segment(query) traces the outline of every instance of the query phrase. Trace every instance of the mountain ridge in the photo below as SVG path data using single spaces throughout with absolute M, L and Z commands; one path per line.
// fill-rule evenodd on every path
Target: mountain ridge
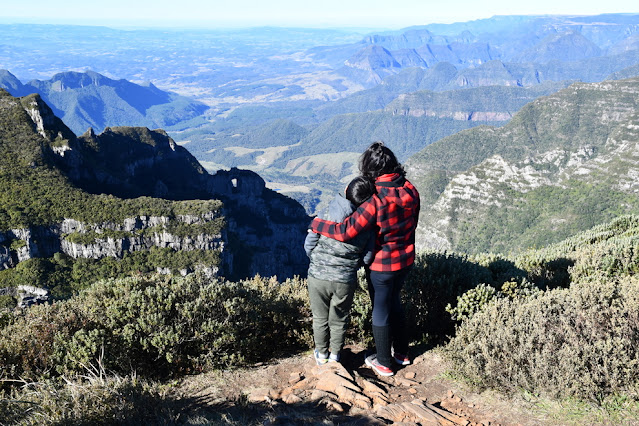
M 67 125 L 77 133 L 84 133 L 89 127 L 99 132 L 107 127 L 120 125 L 149 127 L 155 128 L 168 126 L 200 116 L 209 108 L 200 102 L 191 100 L 173 93 L 162 91 L 151 83 L 144 85 L 135 84 L 124 79 L 114 80 L 93 71 L 86 71 L 82 73 L 70 71 L 55 74 L 48 80 L 32 80 L 25 84 L 21 83 L 16 77 L 7 70 L 0 72 L 0 88 L 4 88 L 15 96 L 25 96 L 32 93 L 38 93 L 43 99 Z
M 161 259 L 193 255 L 190 261 L 182 260 L 185 266 L 209 256 L 205 251 L 217 247 L 211 254 L 219 251 L 219 266 L 227 277 L 240 277 L 258 274 L 283 278 L 304 274 L 307 258 L 292 248 L 302 244 L 309 218 L 298 203 L 265 188 L 264 180 L 253 172 L 234 169 L 209 175 L 188 151 L 178 145 L 163 132 L 139 128 L 114 128 L 97 135 L 91 131 L 80 137 L 74 135 L 37 94 L 16 99 L 0 88 L 0 149 L 3 153 L 0 179 L 4 189 L 0 199 L 0 252 L 5 271 L 33 258 L 50 257 L 59 252 L 78 258 L 126 257 L 125 253 L 144 252 L 155 247 L 164 251 Z M 168 196 L 170 191 L 175 201 L 149 197 L 153 195 Z M 95 194 L 82 191 L 83 186 Z
M 596 83 L 577 83 L 552 95 L 539 98 L 522 108 L 509 123 L 500 128 L 484 126 L 464 131 L 436 142 L 409 159 L 407 166 L 421 191 L 424 210 L 420 224 L 422 245 L 469 251 L 502 251 L 523 250 L 526 244 L 543 245 L 607 220 L 616 215 L 637 213 L 639 205 L 635 195 L 638 190 L 632 172 L 638 160 L 633 153 L 636 139 L 637 108 L 639 101 L 639 77 L 625 80 Z

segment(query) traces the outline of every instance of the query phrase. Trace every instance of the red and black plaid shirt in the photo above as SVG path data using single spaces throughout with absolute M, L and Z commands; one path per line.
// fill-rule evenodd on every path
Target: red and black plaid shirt
M 341 241 L 347 241 L 353 238 L 361 232 L 376 226 L 377 230 L 377 237 L 374 260 L 370 266 L 371 270 L 382 272 L 398 271 L 413 264 L 415 257 L 415 231 L 417 224 L 420 206 L 418 190 L 407 180 L 398 174 L 387 174 L 379 177 L 375 182 L 377 193 L 364 203 L 350 216 L 341 223 L 337 223 L 317 218 L 313 220 L 310 226 L 311 230 L 322 235 Z

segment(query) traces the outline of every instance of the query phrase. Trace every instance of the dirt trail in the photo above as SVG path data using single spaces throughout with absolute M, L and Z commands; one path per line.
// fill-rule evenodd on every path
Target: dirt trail
M 341 363 L 330 363 L 317 367 L 311 355 L 293 357 L 281 360 L 275 364 L 258 366 L 250 369 L 221 373 L 217 376 L 216 384 L 203 389 L 201 380 L 197 396 L 220 402 L 248 396 L 249 403 L 274 407 L 307 405 L 311 404 L 342 417 L 360 419 L 353 424 L 406 424 L 455 426 L 490 425 L 522 425 L 545 424 L 546 422 L 525 408 L 512 406 L 509 402 L 461 389 L 455 382 L 444 377 L 445 363 L 437 353 L 430 351 L 415 358 L 411 365 L 398 368 L 395 375 L 390 377 L 380 377 L 364 364 L 364 348 L 348 347 L 343 351 Z M 181 388 L 196 386 L 186 381 Z M 282 424 L 276 418 L 270 424 Z

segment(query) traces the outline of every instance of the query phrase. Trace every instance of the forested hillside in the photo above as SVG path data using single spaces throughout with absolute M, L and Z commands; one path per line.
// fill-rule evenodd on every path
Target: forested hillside
M 408 161 L 408 169 L 420 188 L 424 207 L 421 218 L 419 238 L 423 247 L 436 247 L 474 252 L 487 251 L 508 252 L 546 245 L 619 215 L 639 212 L 638 188 L 635 173 L 637 167 L 636 148 L 639 139 L 637 110 L 639 99 L 639 78 L 588 84 L 580 83 L 526 105 L 508 124 L 501 128 L 481 127 L 456 134 L 427 147 Z
M 305 272 L 306 260 L 304 253 L 291 249 L 302 244 L 308 220 L 302 207 L 294 201 L 266 189 L 263 180 L 253 173 L 235 169 L 210 176 L 189 153 L 161 131 L 150 131 L 145 128 L 115 128 L 98 135 L 89 132 L 78 139 L 37 95 L 15 98 L 0 90 L 0 180 L 3 190 L 0 195 L 0 286 L 16 297 L 19 286 L 46 287 L 54 298 L 65 298 L 100 278 L 126 276 L 134 272 L 189 273 L 199 269 L 209 274 L 240 277 L 256 274 L 290 276 Z

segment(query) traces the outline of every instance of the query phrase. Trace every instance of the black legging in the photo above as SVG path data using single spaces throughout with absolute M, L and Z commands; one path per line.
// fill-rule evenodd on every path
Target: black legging
M 367 270 L 367 278 L 369 292 L 373 308 L 372 316 L 373 334 L 377 351 L 377 358 L 380 364 L 391 367 L 391 344 L 397 353 L 407 355 L 408 343 L 403 310 L 401 304 L 400 294 L 410 267 L 396 272 L 380 272 Z

